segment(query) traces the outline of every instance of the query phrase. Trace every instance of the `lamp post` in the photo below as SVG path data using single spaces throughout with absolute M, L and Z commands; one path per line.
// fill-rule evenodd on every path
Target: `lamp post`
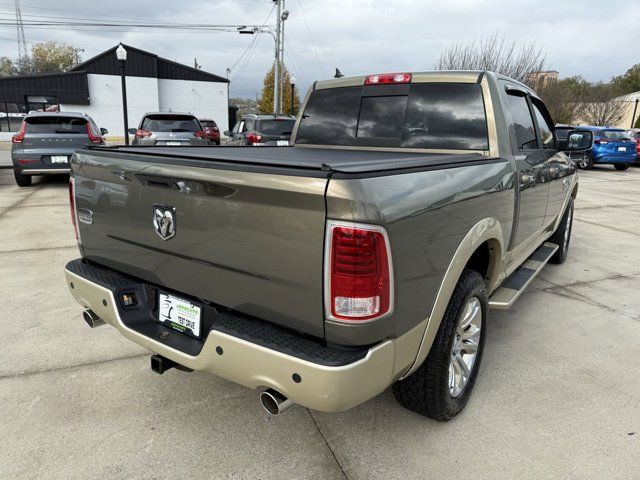
M 120 66 L 121 74 L 122 96 L 123 113 L 124 129 L 124 137 L 125 145 L 129 145 L 128 119 L 126 85 L 125 68 L 127 56 L 127 52 L 121 42 L 116 50 L 116 55 Z
M 291 76 L 290 78 L 291 90 L 291 104 L 290 113 L 291 115 L 295 115 L 294 108 L 294 102 L 295 82 L 295 77 Z

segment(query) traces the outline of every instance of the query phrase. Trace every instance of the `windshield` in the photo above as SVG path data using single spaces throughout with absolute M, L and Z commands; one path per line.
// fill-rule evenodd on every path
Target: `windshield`
M 488 150 L 487 125 L 481 86 L 477 84 L 431 83 L 419 83 L 410 85 L 358 86 L 316 90 L 310 96 L 299 126 L 296 143 L 306 144 L 447 149 L 476 150 Z
M 604 130 L 600 132 L 600 135 L 603 136 L 608 139 L 615 140 L 630 140 L 630 138 L 627 132 L 618 130 Z
M 33 117 L 25 119 L 26 125 L 26 132 L 32 134 L 87 134 L 87 130 L 86 126 L 87 122 L 85 119 L 76 117 L 48 117 Z
M 257 121 L 255 129 L 256 131 L 265 135 L 291 135 L 295 122 L 293 119 L 289 120 L 277 120 L 261 120 Z
M 196 132 L 201 130 L 199 123 L 195 117 L 186 115 L 148 115 L 143 121 L 141 129 L 152 132 Z

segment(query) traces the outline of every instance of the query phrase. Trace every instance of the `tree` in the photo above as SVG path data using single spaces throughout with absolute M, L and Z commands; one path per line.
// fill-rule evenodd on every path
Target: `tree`
M 34 69 L 37 73 L 62 72 L 67 70 L 74 66 L 77 62 L 77 51 L 73 46 L 65 44 L 59 44 L 52 41 L 44 43 L 38 43 L 32 46 L 31 57 Z
M 620 121 L 624 115 L 627 107 L 626 102 L 621 101 L 616 98 L 619 92 L 613 84 L 598 83 L 590 87 L 590 90 L 583 104 L 580 116 L 587 124 L 598 126 L 603 126 L 614 125 Z
M 640 63 L 629 68 L 623 75 L 613 77 L 611 82 L 616 89 L 619 95 L 623 95 L 635 92 L 640 91 Z
M 582 104 L 585 100 L 591 89 L 591 85 L 580 76 L 563 79 L 553 79 L 546 81 L 539 82 L 539 84 L 532 87 L 545 103 L 554 121 L 558 123 L 570 124 L 577 121 L 583 108 Z
M 439 70 L 488 70 L 497 72 L 520 81 L 526 81 L 528 76 L 533 72 L 539 72 L 544 70 L 545 62 L 545 55 L 542 49 L 538 47 L 533 43 L 518 46 L 516 42 L 508 43 L 497 32 L 486 38 L 482 38 L 479 42 L 461 43 L 454 44 L 441 53 L 434 67 Z
M 14 74 L 14 63 L 12 59 L 8 57 L 4 56 L 5 57 L 0 57 L 0 76 L 9 76 Z
M 258 103 L 258 111 L 262 114 L 268 114 L 273 113 L 273 98 L 275 74 L 275 63 L 264 76 L 263 87 L 261 97 Z M 281 65 L 282 83 L 282 114 L 294 114 L 298 111 L 300 104 L 300 100 L 297 91 L 294 95 L 294 108 L 292 112 L 291 107 L 291 76 L 286 66 Z

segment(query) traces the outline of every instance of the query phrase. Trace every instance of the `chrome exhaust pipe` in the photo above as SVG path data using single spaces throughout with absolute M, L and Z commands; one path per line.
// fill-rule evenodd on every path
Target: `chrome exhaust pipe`
M 85 310 L 83 313 L 83 317 L 87 324 L 92 328 L 94 328 L 105 324 L 105 321 L 103 320 L 99 317 L 91 310 Z
M 280 414 L 293 405 L 293 402 L 279 392 L 272 389 L 268 389 L 260 393 L 260 400 L 262 405 L 266 412 L 274 416 Z

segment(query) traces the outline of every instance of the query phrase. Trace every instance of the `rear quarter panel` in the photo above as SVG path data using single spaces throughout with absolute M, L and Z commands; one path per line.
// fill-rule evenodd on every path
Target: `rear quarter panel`
M 429 316 L 442 281 L 456 251 L 463 239 L 477 223 L 486 218 L 495 219 L 506 238 L 499 240 L 506 249 L 512 226 L 515 196 L 513 168 L 508 160 L 489 160 L 484 164 L 359 179 L 335 178 L 330 180 L 327 192 L 327 218 L 381 225 L 385 227 L 389 235 L 395 280 L 395 309 L 391 316 L 366 324 L 345 325 L 326 321 L 325 333 L 327 341 L 339 344 L 361 344 L 372 343 L 382 338 L 397 337 L 414 327 Z

